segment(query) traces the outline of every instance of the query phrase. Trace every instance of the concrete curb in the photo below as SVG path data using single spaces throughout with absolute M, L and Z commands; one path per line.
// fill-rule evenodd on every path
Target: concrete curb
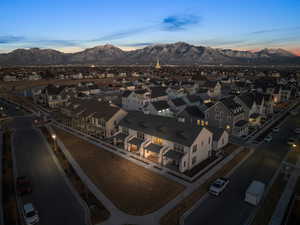
M 0 133 L 0 172 L 1 170 L 0 179 L 0 183 L 1 181 L 0 186 L 0 225 L 4 225 L 4 220 L 3 203 L 3 182 L 2 184 L 3 178 L 2 180 L 3 172 L 3 163 L 2 165 L 3 161 L 3 134 L 1 130 Z
M 13 133 L 11 133 L 11 139 L 10 137 L 11 141 L 10 139 L 11 145 L 11 150 L 12 158 L 13 170 L 14 180 L 16 180 L 16 179 L 18 175 L 17 167 L 16 162 L 15 149 L 13 143 Z M 20 198 L 17 196 L 16 185 L 16 184 L 14 181 L 14 187 L 16 195 L 15 195 L 17 202 L 18 209 L 20 218 L 21 218 L 22 212 L 22 206 Z M 21 223 L 24 225 L 25 225 L 25 223 L 24 219 L 21 219 Z
M 91 221 L 90 211 L 85 201 L 81 198 L 79 194 L 75 189 L 69 180 L 61 166 L 57 158 L 51 148 L 50 145 L 41 131 L 41 130 L 34 128 L 33 129 L 35 130 L 40 134 L 47 147 L 47 151 L 49 152 L 55 163 L 60 172 L 64 179 L 71 191 L 83 208 L 85 212 L 85 220 L 87 225 L 91 225 L 92 224 Z

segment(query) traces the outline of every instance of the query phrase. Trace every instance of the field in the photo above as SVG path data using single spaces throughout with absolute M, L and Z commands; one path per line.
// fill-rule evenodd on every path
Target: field
M 127 160 L 112 153 L 98 147 L 59 129 L 55 128 L 55 132 L 65 145 L 74 158 L 81 167 L 98 188 L 120 209 L 125 212 L 132 215 L 144 215 L 156 211 L 178 195 L 184 188 L 183 186 L 162 176 L 150 171 Z

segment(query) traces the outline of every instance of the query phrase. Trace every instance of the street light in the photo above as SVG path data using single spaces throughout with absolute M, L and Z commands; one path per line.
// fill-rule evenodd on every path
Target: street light
M 58 150 L 57 149 L 56 142 L 56 134 L 52 134 L 52 138 L 54 142 L 54 151 Z

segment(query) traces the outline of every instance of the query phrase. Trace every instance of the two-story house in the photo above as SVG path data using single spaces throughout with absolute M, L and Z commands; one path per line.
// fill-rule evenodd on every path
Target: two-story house
M 206 116 L 206 120 L 208 121 L 209 126 L 221 128 L 225 128 L 229 133 L 230 134 L 234 136 L 240 136 L 247 135 L 248 133 L 248 121 L 245 115 L 245 113 L 242 107 L 239 103 L 235 102 L 233 98 L 231 97 L 226 97 L 228 98 L 224 98 L 210 106 L 205 112 Z
M 212 146 L 213 136 L 212 132 L 204 127 L 193 125 L 186 123 L 178 122 L 176 119 L 165 117 L 150 115 L 146 115 L 140 112 L 129 112 L 127 116 L 119 123 L 119 132 L 114 139 L 115 145 L 118 141 L 122 142 L 125 149 L 153 161 L 165 166 L 174 168 L 180 172 L 184 172 L 191 169 L 212 155 Z

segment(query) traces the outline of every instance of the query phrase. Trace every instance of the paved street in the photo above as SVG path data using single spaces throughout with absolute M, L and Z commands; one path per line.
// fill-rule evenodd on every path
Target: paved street
M 15 118 L 11 125 L 15 129 L 13 143 L 15 151 L 18 175 L 25 175 L 29 177 L 32 183 L 33 188 L 33 192 L 31 196 L 30 195 L 23 198 L 24 202 L 30 201 L 33 202 L 39 212 L 41 225 L 64 225 L 68 224 L 77 225 L 81 225 L 85 224 L 85 211 L 70 188 L 67 184 L 55 163 L 43 138 L 32 126 L 32 122 L 30 117 L 24 117 L 22 118 Z M 12 109 L 16 108 L 9 108 L 10 115 L 20 115 Z
M 282 125 L 279 133 L 273 135 L 273 141 L 270 143 L 265 143 L 259 146 L 253 155 L 230 177 L 231 181 L 228 188 L 220 197 L 213 197 L 211 196 L 207 199 L 186 219 L 185 224 L 190 225 L 197 225 L 201 224 L 210 225 L 242 225 L 252 213 L 255 207 L 249 205 L 243 201 L 245 192 L 252 180 L 258 180 L 263 181 L 266 185 L 270 181 L 272 177 L 289 148 L 286 142 L 288 138 L 294 135 L 292 129 L 296 127 L 300 116 L 296 117 L 291 117 Z

